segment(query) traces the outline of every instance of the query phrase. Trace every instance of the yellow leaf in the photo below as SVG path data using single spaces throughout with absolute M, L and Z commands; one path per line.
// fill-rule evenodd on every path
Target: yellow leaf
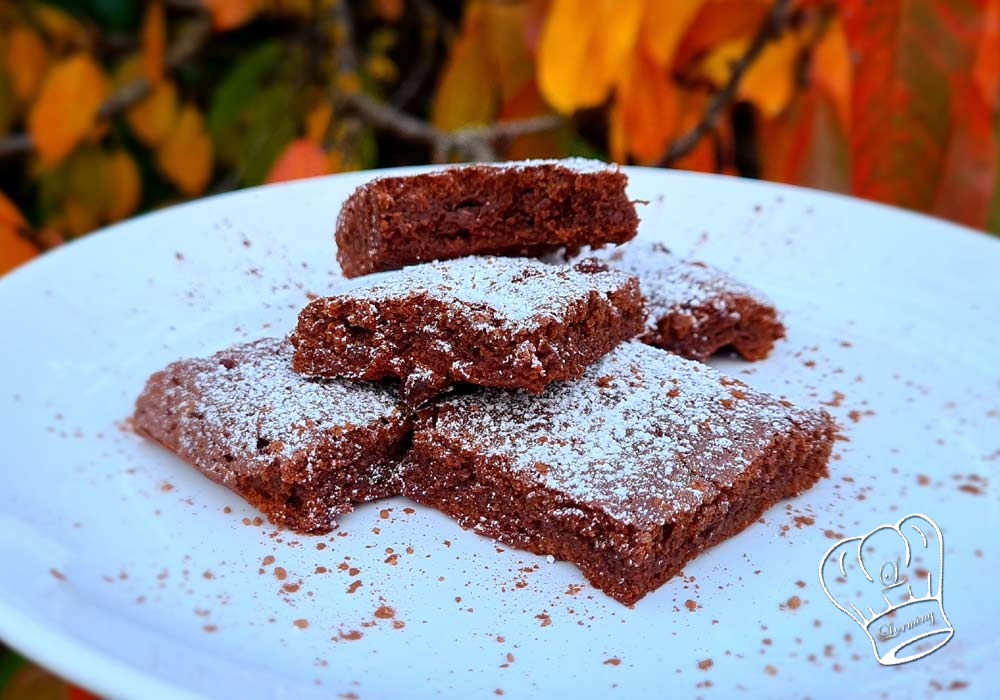
M 659 67 L 664 69 L 672 65 L 675 52 L 686 31 L 706 0 L 673 0 L 669 2 L 662 0 L 646 0 L 639 38 L 639 44 L 653 62 Z
M 165 10 L 161 1 L 157 0 L 149 4 L 143 23 L 141 33 L 145 77 L 155 86 L 162 80 L 165 68 L 165 57 L 167 40 Z
M 538 51 L 538 77 L 540 90 L 548 102 L 560 113 L 570 113 L 577 109 L 599 105 L 627 67 L 636 42 L 645 4 L 643 0 L 554 0 L 543 28 Z
M 183 107 L 171 133 L 158 149 L 156 155 L 157 168 L 186 195 L 195 196 L 203 192 L 210 180 L 213 168 L 214 154 L 213 144 L 205 130 L 203 118 L 197 108 L 191 105 Z
M 31 101 L 43 79 L 49 63 L 49 52 L 43 40 L 34 30 L 19 25 L 10 32 L 6 55 L 6 64 L 15 96 L 23 102 Z
M 86 27 L 71 15 L 47 3 L 32 3 L 31 15 L 58 54 L 71 49 L 84 50 L 91 48 L 92 38 Z
M 814 52 L 811 72 L 813 81 L 824 88 L 833 102 L 842 129 L 847 133 L 850 126 L 853 65 L 843 26 L 839 18 L 834 18 L 829 25 L 826 34 L 816 47 Z
M 224 31 L 238 27 L 252 20 L 263 8 L 263 0 L 204 0 L 204 4 L 212 19 L 214 28 L 218 31 Z
M 152 89 L 149 95 L 126 112 L 126 121 L 137 138 L 147 146 L 158 146 L 170 134 L 177 120 L 179 111 L 176 85 L 171 81 L 162 81 Z
M 135 212 L 139 205 L 141 197 L 141 179 L 139 169 L 132 157 L 127 151 L 117 150 L 108 157 L 107 172 L 110 189 L 105 215 L 107 221 L 114 222 L 125 218 Z
M 298 139 L 291 142 L 282 152 L 264 182 L 270 184 L 328 174 L 330 172 L 327 154 L 315 143 L 306 139 Z
M 78 237 L 90 232 L 99 227 L 99 217 L 86 202 L 80 202 L 73 200 L 67 200 L 63 206 L 60 222 L 65 233 L 72 237 Z
M 330 124 L 333 112 L 332 106 L 328 101 L 323 101 L 311 109 L 306 115 L 304 121 L 304 130 L 305 138 L 319 145 L 323 143 L 325 137 Z
M 628 150 L 643 164 L 655 163 L 663 156 L 669 139 L 675 128 L 679 112 L 677 89 L 664 69 L 660 68 L 644 50 L 639 50 L 630 67 L 619 86 L 616 100 L 621 110 L 622 125 L 628 144 Z
M 47 166 L 59 163 L 89 133 L 96 120 L 100 106 L 109 91 L 108 81 L 101 69 L 89 55 L 81 53 L 56 64 L 51 68 L 43 84 L 38 98 L 29 112 L 27 126 L 42 163 Z
M 768 45 L 757 58 L 743 77 L 737 92 L 737 99 L 751 102 L 767 117 L 775 117 L 787 106 L 794 92 L 797 66 L 803 44 L 801 33 L 787 32 L 784 36 Z M 750 41 L 748 37 L 724 42 L 714 49 L 704 60 L 701 67 L 703 75 L 719 88 L 728 82 L 733 66 L 745 53 Z
M 484 41 L 487 13 L 484 1 L 475 0 L 466 7 L 461 31 L 453 46 L 435 93 L 431 116 L 432 123 L 438 128 L 444 130 L 453 130 L 472 124 L 488 123 L 494 119 L 498 107 L 497 98 L 491 82 L 492 74 L 488 59 Z
M 111 188 L 109 176 L 109 159 L 106 153 L 97 146 L 83 146 L 75 151 L 64 165 L 67 181 L 63 204 L 63 210 L 69 222 L 69 232 L 73 235 L 82 235 L 98 227 L 102 222 L 109 207 Z

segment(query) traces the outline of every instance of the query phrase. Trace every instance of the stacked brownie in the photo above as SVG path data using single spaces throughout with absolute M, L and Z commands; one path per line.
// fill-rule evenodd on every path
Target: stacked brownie
M 749 360 L 763 358 L 784 332 L 773 307 L 752 289 L 711 268 L 633 240 L 639 220 L 625 190 L 627 177 L 616 168 L 588 160 L 464 166 L 410 178 L 381 178 L 359 188 L 342 208 L 337 225 L 338 258 L 346 277 L 365 276 L 337 295 L 312 301 L 302 312 L 289 339 L 268 339 L 230 349 L 207 359 L 183 360 L 152 376 L 136 405 L 136 428 L 246 498 L 275 522 L 301 532 L 325 533 L 355 504 L 396 494 L 434 506 L 473 530 L 518 547 L 572 561 L 596 587 L 630 605 L 670 578 L 703 549 L 738 533 L 778 500 L 806 490 L 825 474 L 835 426 L 828 415 L 761 394 L 697 361 L 727 347 Z M 623 243 L 556 266 L 531 256 Z

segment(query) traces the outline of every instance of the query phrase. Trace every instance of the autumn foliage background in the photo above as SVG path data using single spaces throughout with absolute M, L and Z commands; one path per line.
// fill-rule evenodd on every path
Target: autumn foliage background
M 318 174 L 412 163 L 581 155 L 639 164 L 735 174 L 844 192 L 945 217 L 982 230 L 1000 231 L 997 167 L 1000 0 L 476 0 L 434 3 L 427 0 L 105 0 L 0 2 L 0 272 L 55 245 L 140 212 L 230 189 Z

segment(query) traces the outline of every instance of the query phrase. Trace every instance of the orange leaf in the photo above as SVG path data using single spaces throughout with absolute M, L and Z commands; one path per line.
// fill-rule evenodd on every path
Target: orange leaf
M 986 103 L 983 93 L 974 82 L 957 89 L 952 97 L 952 123 L 938 188 L 931 213 L 982 230 L 987 227 L 997 174 L 997 144 L 994 123 L 994 107 Z
M 322 101 L 306 113 L 304 121 L 304 132 L 305 138 L 321 146 L 330 125 L 333 113 L 332 105 L 327 101 Z
M 214 159 L 214 150 L 212 142 L 206 132 L 202 115 L 192 104 L 182 108 L 172 131 L 156 152 L 156 163 L 161 172 L 186 195 L 195 196 L 203 192 L 211 178 Z
M 485 35 L 487 24 L 487 12 L 484 2 L 474 0 L 466 8 L 461 31 L 452 48 L 434 97 L 431 118 L 433 125 L 443 130 L 453 130 L 472 124 L 488 123 L 494 119 L 497 108 L 497 97 L 493 88 L 492 73 L 485 44 Z
M 677 90 L 670 78 L 644 50 L 639 50 L 633 60 L 630 68 L 619 85 L 616 100 L 621 108 L 624 132 L 628 143 L 628 150 L 643 164 L 656 163 L 663 155 L 669 139 L 675 128 L 679 110 Z
M 628 143 L 623 111 L 619 99 L 611 104 L 608 117 L 608 145 L 609 155 L 612 161 L 620 163 L 628 163 Z
M 716 172 L 719 168 L 717 149 L 717 134 L 708 134 L 700 140 L 692 150 L 673 163 L 673 167 L 679 169 L 700 172 Z M 681 108 L 679 122 L 673 138 L 677 138 L 688 133 L 699 122 L 707 107 L 709 96 L 702 91 L 683 91 L 680 96 L 680 102 Z
M 107 166 L 107 175 L 110 186 L 109 200 L 107 204 L 106 220 L 113 222 L 123 219 L 134 213 L 139 205 L 141 197 L 141 178 L 139 169 L 131 155 L 126 150 L 119 150 L 114 152 L 109 156 Z
M 81 53 L 58 63 L 51 68 L 41 88 L 41 93 L 29 112 L 27 123 L 28 129 L 43 164 L 49 166 L 59 162 L 89 133 L 96 120 L 100 106 L 109 91 L 108 81 L 101 69 L 90 56 Z
M 824 37 L 815 48 L 812 61 L 811 72 L 812 81 L 825 89 L 833 101 L 841 126 L 845 133 L 849 132 L 851 117 L 852 63 L 845 33 L 840 19 L 835 17 L 831 22 Z
M 403 15 L 405 8 L 403 0 L 374 0 L 374 11 L 377 17 L 386 22 L 397 22 Z
M 745 38 L 754 32 L 764 19 L 770 5 L 770 0 L 712 0 L 703 4 L 693 20 L 688 25 L 674 54 L 673 67 L 676 73 L 685 74 L 706 54 L 721 44 L 731 40 Z
M 818 85 L 811 89 L 799 92 L 784 113 L 774 118 L 761 117 L 758 126 L 759 152 L 761 156 L 762 175 L 764 179 L 847 193 L 850 189 L 850 157 L 847 138 L 836 112 L 836 106 L 831 95 Z
M 263 8 L 263 0 L 203 0 L 205 6 L 211 16 L 214 28 L 218 31 L 225 31 L 239 27 L 253 19 Z
M 842 3 L 842 18 L 851 53 L 856 59 L 851 101 L 856 106 L 851 125 L 852 181 L 854 194 L 883 202 L 925 210 L 933 204 L 944 162 L 952 114 L 950 94 L 954 91 L 953 77 L 970 80 L 981 19 L 982 0 L 881 0 L 869 3 Z
M 293 180 L 328 174 L 330 170 L 327 154 L 315 143 L 307 139 L 297 139 L 288 144 L 273 166 L 265 181 L 268 184 Z
M 511 140 L 504 153 L 507 160 L 518 160 L 530 158 L 557 158 L 566 156 L 565 149 L 560 146 L 559 134 L 552 132 L 547 132 L 520 136 Z M 551 113 L 540 93 L 534 80 L 528 80 L 503 106 L 498 117 L 499 122 L 535 117 Z
M 484 41 L 487 57 L 495 77 L 492 82 L 498 85 L 501 103 L 506 102 L 532 78 L 534 73 L 534 65 L 522 40 L 521 29 L 526 19 L 526 8 L 523 4 L 490 2 L 486 6 Z
M 638 34 L 644 10 L 644 0 L 554 0 L 543 28 L 538 51 L 538 81 L 543 97 L 560 113 L 570 113 L 578 109 L 600 104 L 628 66 Z
M 23 102 L 29 101 L 35 94 L 44 76 L 49 63 L 49 52 L 41 37 L 32 29 L 18 25 L 11 32 L 6 54 L 6 64 L 15 96 Z
M 149 95 L 126 112 L 126 121 L 137 138 L 147 146 L 156 146 L 162 143 L 172 131 L 178 118 L 179 110 L 176 84 L 171 81 L 162 81 L 153 88 Z
M 661 0 L 646 0 L 645 12 L 640 30 L 639 43 L 650 59 L 659 67 L 664 69 L 671 65 L 676 51 L 686 30 L 707 0 L 674 0 L 668 3 Z
M 973 79 L 982 96 L 983 103 L 991 109 L 996 110 L 1000 100 L 1000 0 L 988 0 L 982 23 L 983 30 L 980 39 L 977 59 L 973 71 Z
M 28 228 L 28 223 L 16 205 L 0 190 L 0 227 L 7 228 L 17 231 Z
M 141 33 L 145 77 L 154 85 L 158 84 L 163 78 L 165 67 L 165 57 L 167 40 L 165 10 L 161 1 L 157 0 L 149 4 L 143 23 Z

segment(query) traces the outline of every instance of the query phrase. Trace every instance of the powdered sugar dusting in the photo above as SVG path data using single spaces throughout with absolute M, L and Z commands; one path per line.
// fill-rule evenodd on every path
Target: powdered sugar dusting
M 763 304 L 772 305 L 763 294 L 719 269 L 699 262 L 685 261 L 673 254 L 663 244 L 635 240 L 616 247 L 587 252 L 585 257 L 597 257 L 617 269 L 638 277 L 648 312 L 646 321 L 647 331 L 656 331 L 658 319 L 677 314 L 690 315 L 694 332 L 702 322 L 710 319 L 702 314 L 693 314 L 692 310 L 710 306 L 724 314 L 735 314 L 737 321 L 739 312 L 732 307 L 731 300 L 738 296 L 749 296 Z
M 692 509 L 727 488 L 757 458 L 761 456 L 775 437 L 805 428 L 820 428 L 829 418 L 820 411 L 806 411 L 755 391 L 706 366 L 636 342 L 624 343 L 588 370 L 582 380 L 551 385 L 542 396 L 492 390 L 448 400 L 433 429 L 442 439 L 489 456 L 510 460 L 510 467 L 520 477 L 606 513 L 623 522 L 644 530 L 669 522 L 676 513 Z
M 398 271 L 359 278 L 347 294 L 354 299 L 378 304 L 386 301 L 420 295 L 431 297 L 454 308 L 456 314 L 468 315 L 472 325 L 517 332 L 530 327 L 533 321 L 541 317 L 560 319 L 564 317 L 568 309 L 595 292 L 606 295 L 618 290 L 627 283 L 630 275 L 614 270 L 590 273 L 584 273 L 567 266 L 556 267 L 533 259 L 481 256 L 473 256 L 447 261 L 427 263 L 404 268 Z M 435 319 L 428 318 L 426 323 L 434 325 Z
M 291 372 L 292 347 L 286 339 L 264 339 L 223 351 L 210 358 L 180 361 L 166 371 L 190 377 L 189 383 L 170 386 L 165 393 L 165 401 L 184 408 L 176 412 L 180 421 L 194 417 L 189 430 L 181 429 L 181 448 L 192 449 L 204 430 L 222 434 L 233 458 L 233 469 L 251 470 L 269 465 L 278 456 L 289 458 L 308 447 L 323 431 L 369 426 L 382 421 L 400 419 L 402 411 L 395 393 L 378 385 L 337 380 L 309 379 Z
M 463 168 L 486 167 L 498 170 L 516 170 L 520 171 L 542 167 L 559 167 L 567 169 L 579 174 L 591 174 L 607 172 L 614 172 L 618 170 L 617 165 L 594 159 L 590 159 L 578 157 L 572 157 L 563 159 L 530 159 L 517 161 L 494 163 L 474 163 L 452 166 L 448 170 L 459 170 Z M 441 170 L 431 174 L 438 174 L 445 171 Z

